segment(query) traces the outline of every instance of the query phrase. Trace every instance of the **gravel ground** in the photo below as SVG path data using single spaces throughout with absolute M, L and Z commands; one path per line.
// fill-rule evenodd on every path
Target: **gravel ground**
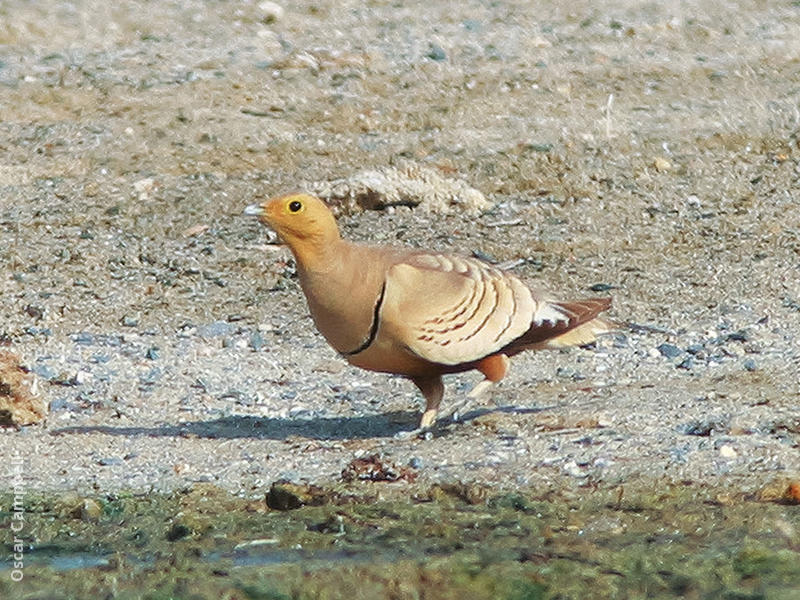
M 418 472 L 419 481 L 488 482 L 501 488 L 685 481 L 750 490 L 800 475 L 800 12 L 797 2 L 743 2 L 730 12 L 726 3 L 552 2 L 296 2 L 276 8 L 253 2 L 175 0 L 143 7 L 134 1 L 33 3 L 10 0 L 0 6 L 0 338 L 34 372 L 51 411 L 46 423 L 0 433 L 0 455 L 24 455 L 29 490 L 171 490 L 202 480 L 241 494 L 259 496 L 274 479 L 336 481 L 352 458 L 376 453 Z M 401 208 L 342 215 L 343 234 L 354 239 L 453 250 L 513 264 L 516 274 L 568 297 L 611 293 L 615 318 L 636 324 L 592 348 L 516 357 L 510 376 L 458 423 L 443 423 L 429 440 L 395 436 L 416 424 L 422 401 L 408 381 L 351 369 L 313 329 L 287 251 L 240 211 L 252 201 L 399 162 L 432 167 L 481 191 L 495 206 L 479 216 Z M 468 391 L 476 375 L 450 376 L 444 405 Z

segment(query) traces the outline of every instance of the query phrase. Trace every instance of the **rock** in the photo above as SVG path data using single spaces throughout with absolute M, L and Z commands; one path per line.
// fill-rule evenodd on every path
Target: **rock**
M 282 480 L 273 483 L 266 497 L 266 502 L 269 507 L 275 510 L 283 511 L 296 509 L 306 505 L 315 506 L 326 504 L 330 499 L 330 494 L 318 487 L 310 485 L 293 483 L 288 481 Z
M 344 520 L 342 516 L 338 514 L 331 514 L 322 522 L 308 527 L 309 530 L 315 531 L 322 533 L 337 535 L 344 535 L 346 532 L 344 524 Z
M 654 159 L 653 165 L 657 171 L 662 172 L 666 172 L 672 170 L 672 163 L 664 157 L 658 157 Z
M 123 464 L 123 460 L 118 457 L 104 457 L 97 460 L 97 464 L 101 466 L 114 466 Z
M 678 347 L 672 344 L 666 343 L 662 343 L 656 348 L 661 355 L 667 358 L 672 359 L 677 357 L 683 354 L 683 351 Z
M 744 329 L 728 334 L 725 338 L 726 341 L 735 341 L 744 343 L 752 340 L 752 334 L 748 329 Z
M 102 514 L 102 508 L 99 503 L 92 499 L 83 499 L 72 511 L 72 516 L 86 522 L 98 522 Z
M 757 366 L 756 362 L 752 358 L 748 358 L 743 361 L 743 367 L 748 371 L 752 372 L 757 370 Z
M 39 377 L 48 381 L 54 379 L 58 376 L 57 372 L 49 366 L 45 364 L 39 363 L 32 368 L 32 372 Z
M 9 351 L 0 351 L 0 426 L 20 426 L 34 424 L 44 419 L 47 414 L 47 407 L 38 394 L 38 388 L 37 379 L 26 369 L 22 367 L 17 356 Z
M 129 315 L 124 315 L 120 321 L 121 325 L 124 327 L 134 327 L 138 326 L 138 319 Z
M 83 345 L 92 345 L 95 341 L 95 336 L 88 332 L 80 332 L 80 333 L 73 335 L 72 339 L 75 343 Z
M 603 283 L 598 283 L 591 285 L 588 289 L 596 293 L 600 293 L 608 291 L 616 288 L 617 286 L 611 284 Z
M 471 214 L 478 214 L 490 208 L 493 204 L 479 191 L 471 187 L 463 181 L 445 177 L 435 170 L 411 163 L 395 167 L 386 167 L 374 170 L 363 171 L 345 179 L 313 183 L 309 188 L 311 192 L 347 213 L 382 209 L 396 205 L 417 206 L 434 213 L 447 213 L 457 208 Z
M 683 446 L 678 446 L 671 448 L 669 452 L 670 456 L 670 462 L 677 464 L 687 464 L 689 461 L 689 456 L 690 448 L 685 445 Z
M 697 436 L 709 436 L 713 433 L 720 433 L 727 432 L 729 428 L 728 424 L 721 420 L 704 419 L 702 420 L 694 421 L 678 427 L 678 431 L 686 435 Z
M 701 344 L 698 343 L 689 345 L 686 349 L 686 352 L 695 356 L 702 356 L 705 352 L 705 346 Z
M 24 309 L 25 313 L 29 316 L 35 320 L 41 320 L 44 316 L 45 312 L 45 308 L 39 306 L 28 304 Z
M 428 52 L 425 54 L 426 58 L 439 62 L 447 60 L 447 55 L 444 49 L 437 44 L 431 43 Z
M 736 458 L 738 455 L 737 451 L 730 445 L 724 444 L 719 447 L 719 455 L 724 458 L 730 458 L 728 459 Z
M 133 188 L 139 201 L 143 201 L 149 199 L 156 186 L 155 180 L 152 178 L 144 178 L 133 183 Z
M 258 7 L 262 14 L 261 21 L 265 23 L 273 23 L 281 20 L 284 15 L 284 11 L 283 7 L 274 2 L 268 1 L 263 1 L 258 4 Z
M 266 342 L 263 336 L 260 331 L 256 330 L 250 333 L 248 346 L 252 349 L 257 352 L 261 350 L 266 344 Z
M 181 523 L 176 523 L 167 531 L 166 536 L 167 541 L 173 542 L 181 539 L 191 534 L 191 530 L 185 525 Z
M 72 379 L 73 379 L 75 385 L 83 385 L 89 382 L 93 379 L 92 373 L 88 371 L 80 370 L 75 373 Z
M 569 475 L 576 478 L 583 478 L 588 477 L 589 473 L 588 471 L 583 469 L 573 460 L 569 460 L 564 464 L 562 468 L 565 474 Z
M 454 483 L 443 483 L 435 484 L 428 492 L 429 497 L 433 500 L 441 500 L 443 496 L 447 496 L 456 498 L 471 505 L 475 505 L 486 504 L 488 499 L 492 494 L 492 488 L 484 484 L 476 483 L 470 483 L 456 482 Z
M 236 327 L 230 323 L 223 321 L 216 321 L 205 325 L 199 326 L 197 329 L 197 333 L 200 337 L 207 338 L 211 338 L 224 336 L 232 334 Z

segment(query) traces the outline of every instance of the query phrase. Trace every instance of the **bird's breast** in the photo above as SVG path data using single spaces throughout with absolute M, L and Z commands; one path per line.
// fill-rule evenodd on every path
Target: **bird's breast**
M 385 269 L 379 262 L 353 254 L 353 250 L 344 245 L 340 252 L 331 259 L 325 269 L 309 270 L 299 270 L 300 282 L 316 327 L 335 350 L 346 355 L 361 349 L 374 333 L 385 277 Z

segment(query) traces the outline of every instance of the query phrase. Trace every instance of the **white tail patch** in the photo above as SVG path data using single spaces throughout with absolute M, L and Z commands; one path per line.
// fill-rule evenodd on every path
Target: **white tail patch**
M 563 322 L 568 323 L 570 318 L 563 309 L 558 306 L 545 301 L 539 303 L 537 308 L 533 315 L 532 322 L 537 327 L 542 325 L 547 322 L 554 326 L 558 323 Z
M 541 346 L 551 349 L 557 349 L 575 346 L 581 346 L 596 341 L 597 336 L 612 331 L 614 328 L 613 324 L 601 318 L 595 318 L 558 336 L 545 341 Z

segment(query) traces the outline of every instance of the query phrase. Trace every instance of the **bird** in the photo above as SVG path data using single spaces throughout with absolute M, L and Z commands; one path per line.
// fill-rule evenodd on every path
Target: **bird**
M 306 193 L 293 193 L 246 206 L 243 214 L 255 217 L 275 231 L 294 255 L 299 282 L 315 325 L 330 345 L 349 363 L 363 369 L 400 375 L 412 381 L 425 399 L 425 408 L 418 425 L 420 430 L 430 429 L 436 421 L 444 393 L 443 375 L 476 370 L 485 376 L 466 396 L 475 399 L 506 376 L 512 356 L 526 350 L 555 349 L 590 344 L 600 335 L 615 330 L 615 322 L 598 315 L 611 307 L 611 297 L 559 301 L 542 289 L 526 286 L 518 277 L 479 259 L 451 253 L 361 244 L 342 238 L 333 213 L 322 200 Z

